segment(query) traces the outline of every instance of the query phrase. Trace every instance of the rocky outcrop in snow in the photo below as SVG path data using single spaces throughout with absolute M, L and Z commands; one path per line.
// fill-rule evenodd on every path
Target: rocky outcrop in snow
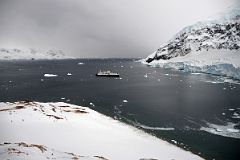
M 17 49 L 10 49 L 0 48 L 0 60 L 19 60 L 17 59 L 25 60 L 42 59 L 67 59 L 71 57 L 66 56 L 64 52 L 61 50 L 45 50 L 27 49 L 23 50 Z
M 43 145 L 35 144 L 28 144 L 23 142 L 17 143 L 10 143 L 6 142 L 2 144 L 0 144 L 0 149 L 1 153 L 0 157 L 3 158 L 14 160 L 20 159 L 23 160 L 30 160 L 28 159 L 35 160 L 47 160 L 51 159 L 64 160 L 107 160 L 107 159 L 101 156 L 92 156 L 94 157 L 80 156 L 73 153 L 57 151 L 53 149 L 47 147 Z

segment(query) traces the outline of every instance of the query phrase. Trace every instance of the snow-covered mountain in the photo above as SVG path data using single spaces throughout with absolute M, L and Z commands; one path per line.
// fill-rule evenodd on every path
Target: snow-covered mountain
M 191 71 L 205 72 L 209 73 L 209 68 L 206 66 L 216 66 L 224 64 L 231 68 L 239 69 L 237 72 L 238 76 L 231 73 L 230 75 L 224 71 L 224 73 L 216 73 L 219 74 L 233 77 L 236 78 L 240 78 L 240 15 L 240 7 L 237 7 L 219 15 L 217 19 L 211 19 L 201 22 L 195 24 L 187 27 L 182 30 L 178 33 L 170 40 L 166 43 L 162 44 L 157 50 L 146 58 L 145 61 L 147 63 L 154 66 L 167 67 Z M 233 56 L 234 58 L 230 57 Z
M 21 59 L 25 60 L 34 59 L 65 59 L 72 58 L 67 56 L 66 56 L 64 52 L 61 50 L 46 50 L 28 49 L 21 50 L 19 49 L 10 49 L 0 48 L 0 60 L 14 60 Z

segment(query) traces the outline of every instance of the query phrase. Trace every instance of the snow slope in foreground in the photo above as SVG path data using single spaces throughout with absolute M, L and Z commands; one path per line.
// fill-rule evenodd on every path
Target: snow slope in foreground
M 144 132 L 98 113 L 88 108 L 82 107 L 61 102 L 55 103 L 23 102 L 18 102 L 14 103 L 0 103 L 0 125 L 1 129 L 0 142 L 0 152 L 5 154 L 0 154 L 0 158 L 6 158 L 1 156 L 14 156 L 15 152 L 21 151 L 19 153 L 24 159 L 28 159 L 28 156 L 34 156 L 29 159 L 41 159 L 50 153 L 54 152 L 53 155 L 60 156 L 64 155 L 66 160 L 71 158 L 68 153 L 74 153 L 74 155 L 88 156 L 96 159 L 100 159 L 104 157 L 108 159 L 119 160 L 137 160 L 142 158 L 151 159 L 149 158 L 161 159 L 192 160 L 203 159 L 198 156 L 159 139 Z M 41 146 L 47 150 L 40 151 L 36 152 L 37 147 L 34 145 Z M 28 153 L 27 156 L 20 154 L 21 152 Z M 12 144 L 2 144 L 5 142 L 9 142 Z M 19 145 L 22 141 L 24 145 Z M 58 152 L 55 150 L 63 151 L 65 152 Z M 54 150 L 46 148 L 54 148 Z
M 199 72 L 212 74 L 231 77 L 236 79 L 240 79 L 240 55 L 239 51 L 223 50 L 225 49 L 221 50 L 214 50 L 204 51 L 192 52 L 184 56 L 175 57 L 168 60 L 153 60 L 152 62 L 148 63 L 143 60 L 141 61 L 144 63 L 151 66 L 158 67 L 171 68 L 188 72 Z

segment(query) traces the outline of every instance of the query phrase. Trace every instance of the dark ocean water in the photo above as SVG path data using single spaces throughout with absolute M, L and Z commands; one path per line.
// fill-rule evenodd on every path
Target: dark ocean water
M 219 83 L 219 81 L 223 81 L 223 77 L 219 77 L 205 74 L 192 74 L 160 68 L 152 68 L 130 59 L 80 59 L 76 60 L 29 61 L 20 61 L 0 62 L 0 102 L 12 102 L 22 100 L 31 100 L 45 102 L 56 102 L 61 101 L 89 107 L 104 114 L 139 128 L 147 132 L 167 141 L 201 156 L 207 159 L 226 160 L 236 160 L 240 158 L 240 134 L 239 130 L 240 126 L 239 122 L 240 104 L 240 85 L 236 83 Z M 107 78 L 95 77 L 95 74 L 100 70 L 109 70 L 120 73 L 120 78 Z M 59 75 L 56 77 L 44 77 L 45 73 Z M 71 72 L 71 76 L 66 75 Z M 79 62 L 85 63 L 79 65 Z

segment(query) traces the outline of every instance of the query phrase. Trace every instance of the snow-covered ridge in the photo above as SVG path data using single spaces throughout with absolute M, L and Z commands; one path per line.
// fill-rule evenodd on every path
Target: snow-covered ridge
M 191 153 L 159 139 L 135 128 L 103 115 L 88 108 L 69 104 L 61 102 L 53 103 L 44 103 L 25 101 L 10 103 L 0 103 L 0 124 L 1 128 L 0 143 L 0 159 L 14 158 L 19 159 L 46 159 L 50 158 L 65 159 L 73 159 L 73 157 L 85 160 L 86 159 L 107 159 L 120 160 L 124 159 L 128 160 L 151 159 L 173 159 L 184 160 L 189 159 L 194 160 L 203 158 Z
M 19 60 L 17 59 L 24 60 L 42 59 L 65 59 L 72 58 L 67 56 L 66 55 L 62 50 L 48 50 L 30 49 L 26 49 L 22 50 L 18 49 L 10 49 L 0 48 L 0 60 Z
M 155 66 L 166 67 L 179 68 L 178 65 L 185 66 L 180 69 L 186 69 L 186 71 L 200 72 L 204 72 L 222 75 L 230 76 L 234 78 L 240 79 L 239 73 L 240 71 L 239 65 L 240 61 L 240 7 L 223 13 L 218 16 L 218 19 L 213 19 L 197 23 L 193 25 L 187 27 L 182 30 L 178 33 L 170 40 L 166 43 L 162 44 L 156 51 L 147 57 L 144 61 L 150 65 Z M 224 65 L 233 67 L 230 71 L 237 70 L 236 75 L 230 74 L 222 73 L 220 68 L 227 70 L 229 70 L 223 67 Z M 191 56 L 191 61 L 187 56 L 189 53 Z M 215 73 L 212 68 L 218 68 Z M 213 54 L 220 52 L 219 56 Z M 199 60 L 199 54 L 203 54 Z M 234 60 L 234 62 L 230 61 L 229 60 L 230 59 Z M 211 58 L 212 54 L 215 59 Z M 234 58 L 230 57 L 234 54 Z M 228 62 L 224 60 L 228 59 Z M 228 54 L 222 54 L 225 53 L 230 53 Z M 198 63 L 194 62 L 198 61 Z

